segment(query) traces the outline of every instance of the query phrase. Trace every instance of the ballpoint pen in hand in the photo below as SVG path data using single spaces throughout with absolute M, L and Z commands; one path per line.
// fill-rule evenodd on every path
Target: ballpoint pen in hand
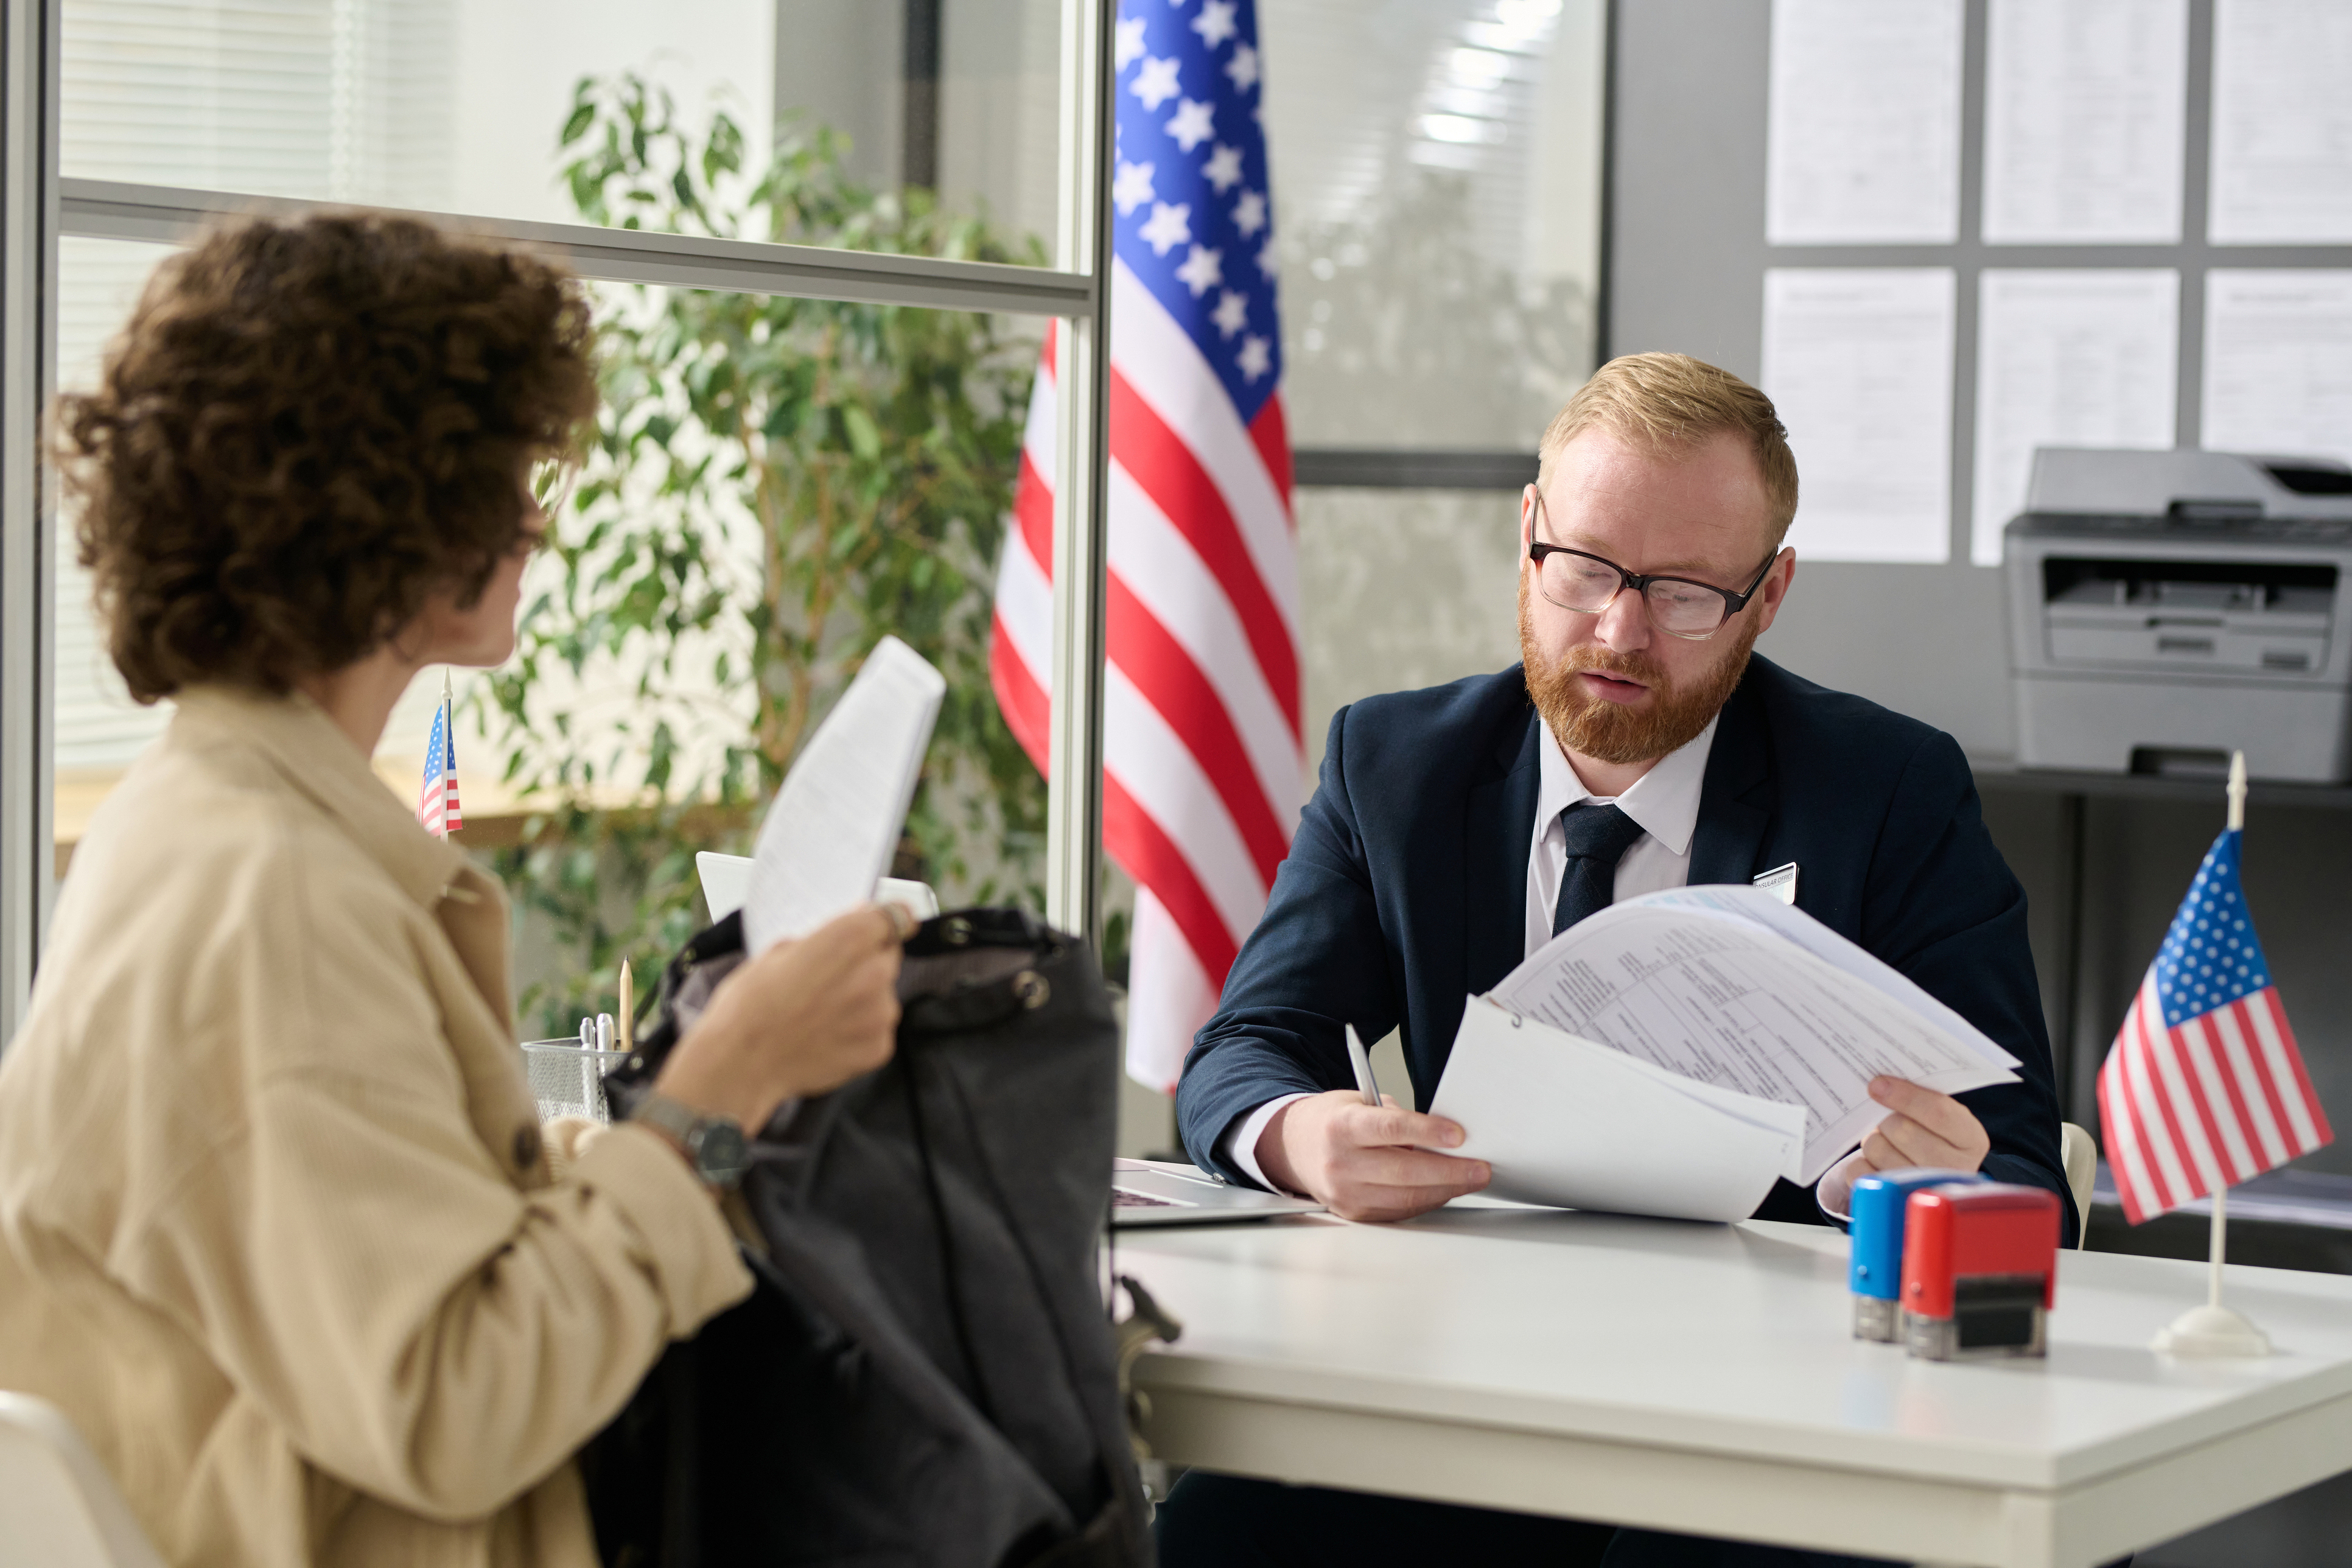
M 1365 1103 L 1378 1108 L 1382 1102 L 1366 1048 L 1351 1024 L 1343 1025 L 1347 1047 L 1357 1085 Z

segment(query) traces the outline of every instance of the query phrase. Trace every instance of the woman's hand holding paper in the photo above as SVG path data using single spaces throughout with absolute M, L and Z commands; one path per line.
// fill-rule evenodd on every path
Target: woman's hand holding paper
M 899 1013 L 895 989 L 908 919 L 902 910 L 870 906 L 836 918 L 800 940 L 780 942 L 747 961 L 718 987 L 709 1007 L 671 1055 L 655 1087 L 664 1095 L 698 1110 L 728 1116 L 748 1131 L 759 1130 L 784 1100 L 823 1093 L 887 1061 Z

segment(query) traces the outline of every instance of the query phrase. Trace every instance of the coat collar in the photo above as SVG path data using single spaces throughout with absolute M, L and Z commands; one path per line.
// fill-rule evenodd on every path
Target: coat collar
M 1485 993 L 1523 961 L 1526 936 L 1525 889 L 1532 840 L 1531 828 L 1540 787 L 1542 725 L 1531 703 L 1524 700 L 1517 722 L 1504 724 L 1490 760 L 1491 774 L 1470 790 L 1465 834 L 1466 908 L 1465 912 L 1466 990 L 1473 994 Z
M 347 737 L 312 700 L 298 691 L 282 697 L 213 684 L 184 689 L 174 697 L 178 710 L 171 730 L 174 743 L 200 747 L 226 742 L 242 746 L 261 757 L 290 787 L 320 806 L 419 905 L 431 911 L 460 886 L 466 901 L 481 897 L 487 878 L 460 849 L 425 832 L 396 799 Z
M 1717 731 L 1702 789 L 1696 829 L 1692 841 L 1688 884 L 1748 883 L 1757 872 L 1759 852 L 1777 801 L 1771 780 L 1771 741 L 1758 687 L 1758 668 L 1767 661 L 1752 657 L 1745 675 L 1719 713 Z

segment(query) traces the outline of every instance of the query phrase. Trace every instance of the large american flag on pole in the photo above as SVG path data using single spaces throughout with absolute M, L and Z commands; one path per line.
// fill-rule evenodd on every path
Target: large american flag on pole
M 2209 851 L 2137 995 L 2099 1076 L 2098 1095 L 2105 1142 L 2126 1217 L 2136 1225 L 2326 1145 L 2334 1136 L 2305 1068 L 2246 907 L 2240 879 L 2241 830 L 2226 829 Z
M 1104 808 L 1105 848 L 1139 885 L 1131 941 L 1128 1050 L 1129 1071 L 1153 1087 L 1172 1088 L 1192 1036 L 1211 1014 L 1239 945 L 1255 923 L 1295 826 L 1302 784 L 1301 690 L 1289 452 L 1278 389 L 1281 365 L 1256 34 L 1252 0 L 1125 0 L 1116 31 L 1118 143 L 1114 174 Z M 1008 724 L 1042 770 L 1046 765 L 1055 419 L 1054 343 L 1048 341 L 1033 395 L 1012 529 L 998 576 L 991 668 Z

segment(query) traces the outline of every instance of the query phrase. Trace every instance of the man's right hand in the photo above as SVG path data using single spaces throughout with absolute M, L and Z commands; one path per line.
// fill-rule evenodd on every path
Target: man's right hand
M 1461 1126 L 1448 1120 L 1403 1110 L 1386 1096 L 1382 1107 L 1367 1106 L 1356 1090 L 1335 1090 L 1292 1101 L 1276 1112 L 1261 1135 L 1255 1152 L 1260 1170 L 1281 1189 L 1309 1195 L 1343 1219 L 1389 1222 L 1411 1217 L 1486 1186 L 1492 1177 L 1486 1162 L 1426 1152 L 1460 1145 L 1465 1136 Z

